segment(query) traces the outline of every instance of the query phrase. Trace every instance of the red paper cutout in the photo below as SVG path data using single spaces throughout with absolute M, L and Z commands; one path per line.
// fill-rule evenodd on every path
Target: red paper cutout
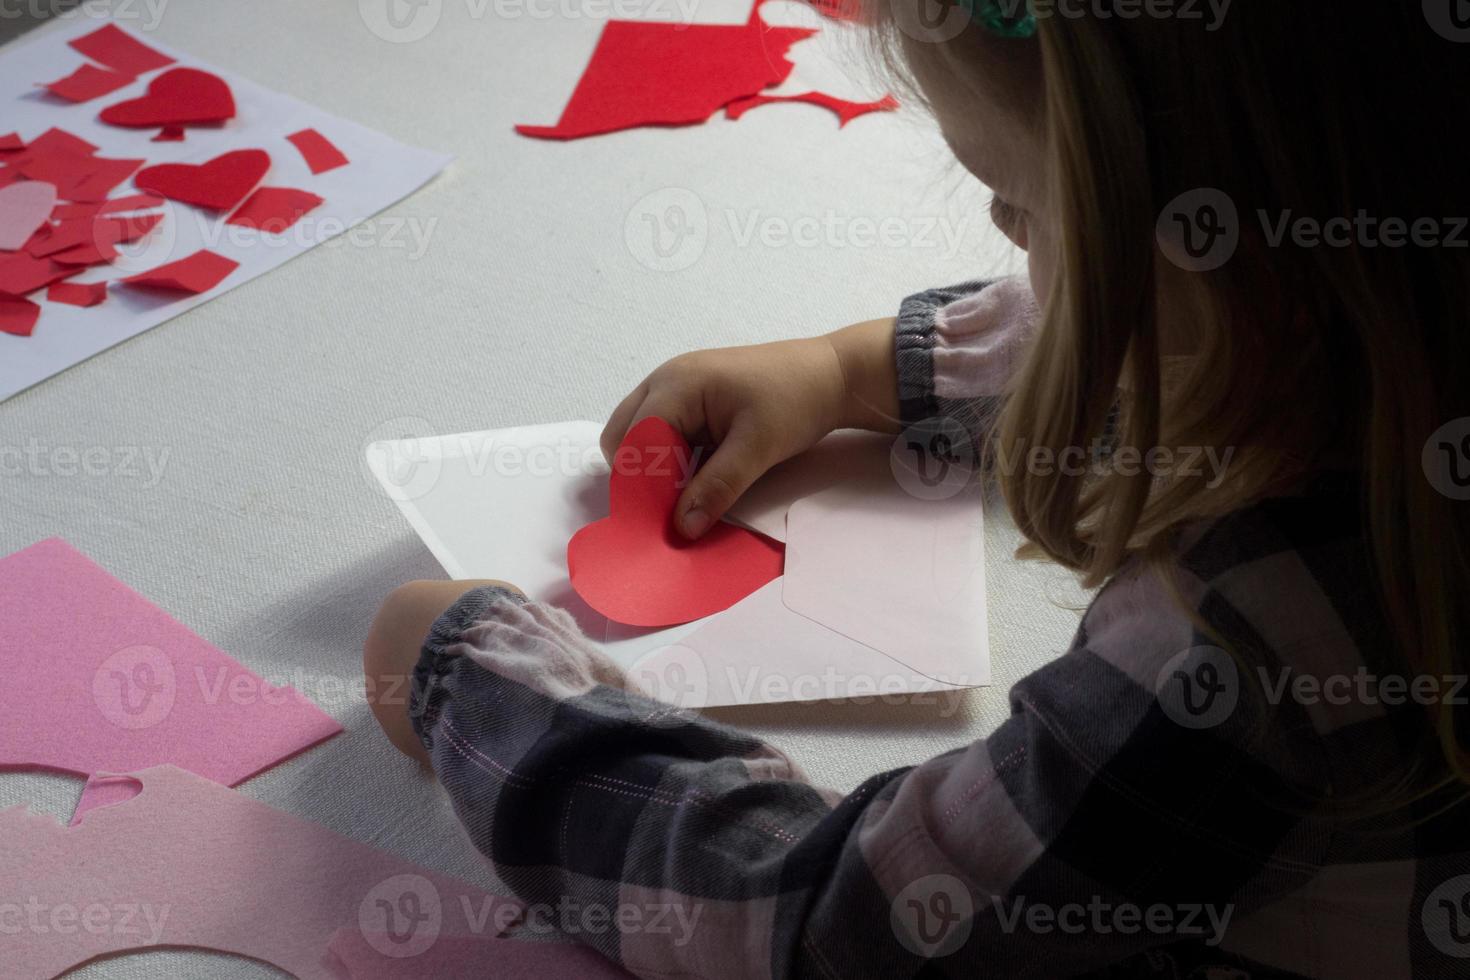
M 165 199 L 147 194 L 137 194 L 107 200 L 103 202 L 74 203 L 58 205 L 51 213 L 51 219 L 61 221 L 82 218 L 89 218 L 101 215 L 157 207 L 164 203 Z
M 114 188 L 136 172 L 146 161 L 142 159 L 106 159 L 93 157 L 95 169 L 83 179 L 65 187 L 57 188 L 62 196 L 77 202 L 105 202 Z
M 60 223 L 53 228 L 50 235 L 27 246 L 29 253 L 38 258 L 49 256 L 55 261 L 72 265 L 90 265 L 113 261 L 117 256 L 116 244 L 135 241 L 148 233 L 163 219 L 163 214 L 154 214 L 94 219 L 76 219 Z
M 123 284 L 136 287 L 185 292 L 195 294 L 205 292 L 217 285 L 238 267 L 239 263 L 206 249 L 202 249 L 185 258 L 119 281 Z
M 66 131 L 52 127 L 25 146 L 24 159 L 36 155 L 65 154 L 84 156 L 90 156 L 97 151 L 98 147 Z M 21 161 L 11 160 L 10 164 L 15 165 Z
M 18 151 L 24 149 L 25 144 L 20 138 L 18 133 L 13 132 L 4 136 L 0 136 L 0 152 L 6 153 Z
M 185 131 L 183 126 L 179 125 L 169 125 L 163 127 L 155 136 L 151 138 L 150 142 L 174 142 L 183 141 L 185 137 Z
M 530 137 L 566 140 L 648 125 L 687 125 L 705 121 L 731 101 L 785 81 L 795 65 L 785 57 L 791 45 L 817 32 L 809 28 L 768 27 L 760 18 L 757 3 L 745 25 L 722 26 L 635 22 L 612 20 L 605 24 L 586 70 L 555 126 L 517 126 L 515 131 Z
M 201 165 L 183 164 L 162 164 L 146 168 L 137 174 L 133 182 L 141 190 L 154 192 L 170 199 L 214 210 L 228 210 L 240 203 L 260 181 L 269 169 L 270 157 L 264 150 L 250 149 L 228 152 Z
M 40 306 L 26 299 L 8 295 L 0 295 L 0 333 L 23 337 L 31 336 L 39 316 Z
M 29 293 L 74 274 L 75 269 L 58 263 L 50 258 L 38 258 L 23 252 L 11 254 L 0 254 L 0 294 L 19 297 Z
M 125 74 L 136 76 L 173 63 L 175 59 L 165 55 L 139 42 L 129 34 L 112 24 L 108 24 L 98 30 L 69 42 L 70 46 L 88 58 Z
M 814 91 L 795 95 L 776 95 L 758 94 L 734 100 L 725 107 L 725 115 L 732 120 L 739 118 L 751 109 L 766 104 L 785 102 L 803 102 L 829 109 L 838 116 L 840 128 L 853 119 L 870 112 L 889 111 L 898 108 L 899 102 L 890 94 L 872 102 L 854 102 Z
M 610 516 L 578 530 L 567 547 L 570 584 L 590 606 L 616 622 L 643 627 L 667 626 L 692 621 L 724 610 L 782 574 L 784 547 L 775 541 L 727 523 L 717 523 L 698 541 L 685 540 L 674 527 L 673 512 L 692 456 L 687 442 L 664 420 L 650 416 L 630 429 L 615 455 L 610 485 Z
M 105 281 L 84 284 L 64 282 L 54 284 L 49 287 L 46 295 L 47 301 L 80 307 L 93 307 L 103 302 L 107 296 L 107 285 Z
M 227 219 L 226 224 L 259 229 L 271 233 L 279 234 L 292 226 L 304 215 L 323 203 L 324 199 L 314 194 L 302 190 L 290 188 L 261 187 L 237 210 Z
M 103 122 L 122 127 L 145 128 L 175 124 L 196 124 L 225 121 L 236 114 L 233 96 L 226 82 L 213 74 L 194 68 L 175 68 L 154 78 L 144 96 L 106 107 L 99 116 Z
M 135 76 L 102 68 L 89 64 L 83 64 L 70 75 L 44 85 L 54 95 L 74 103 L 81 103 L 108 94 L 126 86 L 135 80 Z
M 334 145 L 315 129 L 307 128 L 286 137 L 299 151 L 314 176 L 347 165 L 349 159 Z

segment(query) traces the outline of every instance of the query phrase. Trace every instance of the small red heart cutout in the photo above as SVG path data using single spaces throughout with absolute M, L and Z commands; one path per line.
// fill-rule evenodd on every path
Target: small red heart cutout
M 99 114 L 102 121 L 116 126 L 137 128 L 222 122 L 235 116 L 235 104 L 231 90 L 224 80 L 208 72 L 191 68 L 177 68 L 163 73 L 154 79 L 143 96 L 107 107 Z
M 161 164 L 146 168 L 135 175 L 134 182 L 139 190 L 151 192 L 173 200 L 215 210 L 229 210 L 242 201 L 262 180 L 270 166 L 270 157 L 263 149 L 248 149 L 228 152 L 203 164 Z
M 782 574 L 784 547 L 779 543 L 729 523 L 718 522 L 696 542 L 683 538 L 674 526 L 674 510 L 685 478 L 692 474 L 692 453 L 686 441 L 665 421 L 650 416 L 630 429 L 614 457 L 610 486 L 610 516 L 580 529 L 569 542 L 567 556 L 571 586 L 592 608 L 616 622 L 641 627 L 661 627 L 692 621 L 724 610 Z

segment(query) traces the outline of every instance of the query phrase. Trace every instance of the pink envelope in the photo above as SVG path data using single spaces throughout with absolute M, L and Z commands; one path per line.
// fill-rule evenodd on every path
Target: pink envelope
M 76 773 L 126 772 L 168 762 L 219 783 L 231 786 L 341 731 L 341 725 L 292 688 L 272 686 L 188 629 L 60 539 L 49 539 L 0 560 L 0 665 L 8 676 L 2 698 L 8 721 L 0 730 L 0 766 L 48 768 Z M 89 780 L 75 816 L 116 796 L 116 788 Z
M 645 630 L 609 622 L 580 603 L 567 582 L 564 545 L 577 528 L 606 515 L 607 468 L 598 449 L 600 424 L 575 422 L 375 444 L 367 450 L 369 468 L 452 577 L 505 579 L 521 586 L 529 596 L 569 607 L 585 630 L 650 693 L 686 708 L 929 692 L 990 683 L 984 595 L 983 505 L 976 485 L 932 501 L 913 495 L 897 477 L 892 437 L 856 432 L 835 433 L 809 452 L 774 469 L 747 494 L 729 519 L 787 543 L 786 574 L 722 612 L 676 628 Z

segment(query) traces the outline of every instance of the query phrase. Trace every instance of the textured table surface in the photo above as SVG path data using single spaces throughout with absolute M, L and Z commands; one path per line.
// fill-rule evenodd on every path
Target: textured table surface
M 212 62 L 406 141 L 457 155 L 448 172 L 346 241 L 336 241 L 0 405 L 0 448 L 14 448 L 1 479 L 0 554 L 58 534 L 256 672 L 303 688 L 346 726 L 345 734 L 241 786 L 242 792 L 428 866 L 497 887 L 463 840 L 438 788 L 388 746 L 360 701 L 339 691 L 358 678 L 361 643 L 376 603 L 397 582 L 442 573 L 359 463 L 369 440 L 426 431 L 455 432 L 572 418 L 600 419 L 650 368 L 684 350 L 807 335 L 894 311 L 903 295 L 930 286 L 1017 270 L 1020 259 L 985 216 L 986 192 L 956 168 L 924 118 L 907 112 L 857 119 L 840 132 L 833 117 L 810 105 L 771 106 L 694 128 L 636 131 L 562 144 L 521 138 L 512 125 L 555 121 L 609 11 L 635 8 L 578 0 L 433 0 L 400 9 L 396 29 L 378 0 L 135 3 L 117 5 L 123 23 Z M 986 734 L 1007 715 L 1007 686 L 1065 649 L 1084 597 L 1060 570 L 1013 559 L 1016 532 L 997 505 L 986 518 L 992 687 L 920 705 L 776 705 L 715 713 L 785 747 L 820 783 L 846 790 L 880 770 L 909 764 Z M 798 68 L 786 91 L 872 92 L 857 39 L 832 31 L 792 50 Z M 89 965 L 75 976 L 274 976 L 272 968 L 206 953 L 153 951 Z M 65 776 L 0 773 L 0 802 L 68 815 L 81 783 Z M 649 15 L 667 20 L 693 8 L 695 21 L 740 22 L 748 8 L 737 0 L 646 0 Z M 57 451 L 101 449 L 111 462 L 103 475 L 57 476 Z M 659 251 L 646 215 L 669 218 Z M 772 17 L 804 15 L 771 3 Z

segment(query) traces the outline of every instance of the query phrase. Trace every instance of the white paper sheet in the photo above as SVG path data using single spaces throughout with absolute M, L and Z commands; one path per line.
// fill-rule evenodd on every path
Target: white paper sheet
M 113 280 L 150 269 L 206 248 L 241 263 L 220 285 L 202 295 L 177 297 L 114 287 L 103 305 L 87 309 L 44 301 L 44 289 L 28 297 L 43 307 L 33 336 L 25 338 L 0 334 L 0 401 L 65 369 L 250 280 L 354 226 L 423 185 L 447 166 L 450 156 L 404 145 L 364 126 L 337 117 L 163 45 L 147 35 L 133 34 L 143 43 L 178 60 L 174 67 L 197 67 L 223 78 L 233 90 L 237 116 L 219 128 L 190 127 L 183 142 L 150 142 L 157 129 L 126 129 L 103 124 L 96 117 L 104 107 L 142 95 L 158 70 L 113 93 L 75 106 L 54 98 L 35 86 L 63 77 L 88 60 L 66 42 L 102 27 L 105 21 L 85 17 L 76 24 L 0 50 L 0 134 L 16 131 L 27 141 L 55 126 L 98 146 L 98 157 L 146 159 L 148 165 L 171 162 L 200 163 L 235 149 L 260 148 L 270 153 L 272 164 L 261 185 L 301 188 L 326 200 L 280 236 L 223 224 L 224 216 L 171 202 L 164 207 L 165 221 L 145 240 L 146 248 L 130 249 L 112 265 L 95 267 L 74 278 L 79 282 Z M 314 176 L 286 136 L 305 128 L 315 128 L 349 157 L 349 165 Z M 130 179 L 111 192 L 114 197 L 135 193 Z

